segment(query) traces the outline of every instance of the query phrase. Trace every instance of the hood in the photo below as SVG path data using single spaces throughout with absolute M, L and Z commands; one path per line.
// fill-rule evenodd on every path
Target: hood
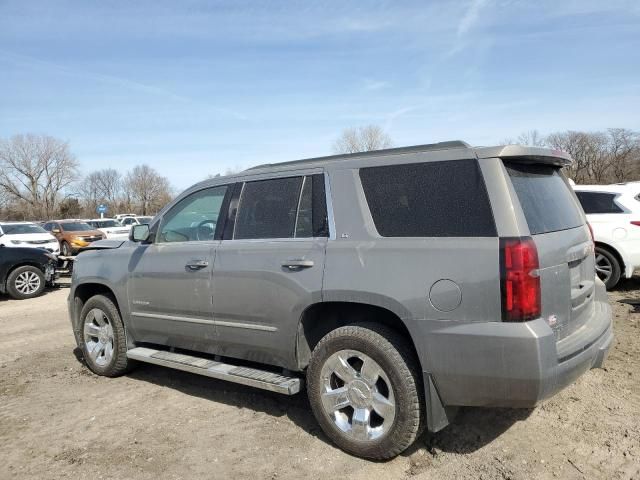
M 104 235 L 104 233 L 96 229 L 91 230 L 77 231 L 72 231 L 66 230 L 63 232 L 67 235 L 77 236 L 81 237 L 94 236 L 100 236 Z
M 127 241 L 125 240 L 105 239 L 107 240 L 101 240 L 93 242 L 87 247 L 82 249 L 81 252 L 85 252 L 91 250 L 116 249 L 121 247 Z

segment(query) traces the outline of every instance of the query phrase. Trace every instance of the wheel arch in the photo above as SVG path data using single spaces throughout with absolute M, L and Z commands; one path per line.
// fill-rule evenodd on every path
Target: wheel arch
M 420 358 L 411 334 L 405 323 L 398 314 L 387 308 L 377 305 L 364 302 L 352 301 L 325 301 L 309 305 L 303 312 L 298 323 L 296 339 L 296 362 L 299 369 L 304 370 L 308 364 L 314 347 L 329 332 L 347 324 L 357 322 L 373 322 L 385 325 L 396 331 L 406 338 L 412 348 L 418 362 L 420 363 Z
M 126 323 L 123 316 L 122 308 L 114 289 L 108 285 L 98 281 L 93 280 L 77 285 L 73 291 L 70 306 L 71 317 L 74 333 L 76 336 L 80 335 L 80 314 L 86 301 L 96 295 L 103 295 L 109 298 L 115 305 L 122 320 L 126 333 L 127 331 Z

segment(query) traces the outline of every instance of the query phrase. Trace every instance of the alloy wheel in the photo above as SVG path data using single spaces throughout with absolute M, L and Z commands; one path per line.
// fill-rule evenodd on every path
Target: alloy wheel
M 87 313 L 84 323 L 84 340 L 87 352 L 91 360 L 98 366 L 105 366 L 109 364 L 113 358 L 114 348 L 114 337 L 113 328 L 108 317 L 102 309 L 94 308 Z
M 24 271 L 17 276 L 14 284 L 17 291 L 24 295 L 31 295 L 37 291 L 40 287 L 41 283 L 40 277 L 36 273 L 32 271 Z
M 341 432 L 357 441 L 367 441 L 377 439 L 383 436 L 391 429 L 396 415 L 396 407 L 393 389 L 388 377 L 379 364 L 370 357 L 356 350 L 340 350 L 329 357 L 324 364 L 321 373 L 322 388 L 321 399 L 324 412 Z

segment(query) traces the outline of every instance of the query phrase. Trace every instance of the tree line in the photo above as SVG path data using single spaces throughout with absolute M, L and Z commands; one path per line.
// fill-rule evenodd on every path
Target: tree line
M 112 168 L 97 170 L 84 176 L 80 175 L 79 162 L 71 151 L 68 143 L 47 135 L 23 134 L 0 140 L 0 219 L 19 220 L 44 220 L 56 218 L 95 217 L 98 204 L 107 204 L 109 215 L 121 212 L 147 215 L 154 214 L 172 198 L 173 190 L 168 179 L 147 165 L 137 165 L 124 174 Z
M 536 130 L 525 132 L 515 139 L 507 139 L 502 143 L 513 143 L 551 148 L 569 153 L 574 161 L 572 166 L 568 168 L 568 176 L 578 184 L 604 184 L 617 183 L 640 180 L 640 132 L 622 128 L 610 128 L 604 131 L 588 132 L 570 130 L 543 135 Z
M 23 220 L 44 220 L 56 217 L 94 217 L 99 204 L 107 204 L 109 215 L 120 212 L 153 215 L 172 199 L 174 191 L 168 179 L 147 165 L 137 165 L 124 174 L 112 168 L 97 170 L 81 176 L 77 158 L 71 153 L 68 143 L 47 135 L 24 134 L 5 139 L 0 138 L 0 219 Z M 622 128 L 611 128 L 604 131 L 588 132 L 570 130 L 543 135 L 537 130 L 526 131 L 516 138 L 508 138 L 499 143 L 518 144 L 551 148 L 569 153 L 575 161 L 567 173 L 577 184 L 604 184 L 640 180 L 640 132 Z M 334 153 L 340 154 L 376 150 L 394 146 L 391 138 L 380 126 L 370 125 L 362 127 L 345 129 L 333 144 Z

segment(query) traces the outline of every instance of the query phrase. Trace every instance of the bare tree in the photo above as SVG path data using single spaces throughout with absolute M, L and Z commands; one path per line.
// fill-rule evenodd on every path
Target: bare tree
M 127 174 L 123 182 L 125 196 L 133 202 L 143 215 L 154 213 L 171 200 L 171 187 L 168 179 L 160 175 L 152 168 L 147 165 L 139 165 Z
M 533 129 L 522 133 L 517 137 L 517 143 L 521 145 L 533 146 L 540 147 L 546 146 L 546 141 L 545 137 L 541 135 L 537 129 Z
M 336 154 L 344 154 L 378 150 L 392 147 L 393 145 L 391 138 L 382 128 L 376 125 L 370 125 L 361 127 L 344 129 L 333 145 L 333 149 Z
M 64 198 L 65 191 L 76 179 L 78 175 L 78 162 L 70 151 L 68 143 L 52 137 L 43 135 L 26 134 L 14 136 L 7 140 L 0 140 L 0 188 L 7 200 L 20 205 L 26 210 L 25 215 L 34 218 L 49 218 L 56 212 L 60 201 Z
M 631 179 L 640 180 L 640 133 L 621 128 L 613 128 L 608 130 L 610 146 L 611 164 L 611 177 L 614 182 L 622 182 Z
M 105 169 L 92 172 L 84 178 L 79 187 L 80 195 L 84 201 L 85 210 L 90 216 L 95 211 L 98 204 L 105 203 L 113 210 L 117 208 L 122 199 L 122 178 L 120 173 L 114 169 Z

